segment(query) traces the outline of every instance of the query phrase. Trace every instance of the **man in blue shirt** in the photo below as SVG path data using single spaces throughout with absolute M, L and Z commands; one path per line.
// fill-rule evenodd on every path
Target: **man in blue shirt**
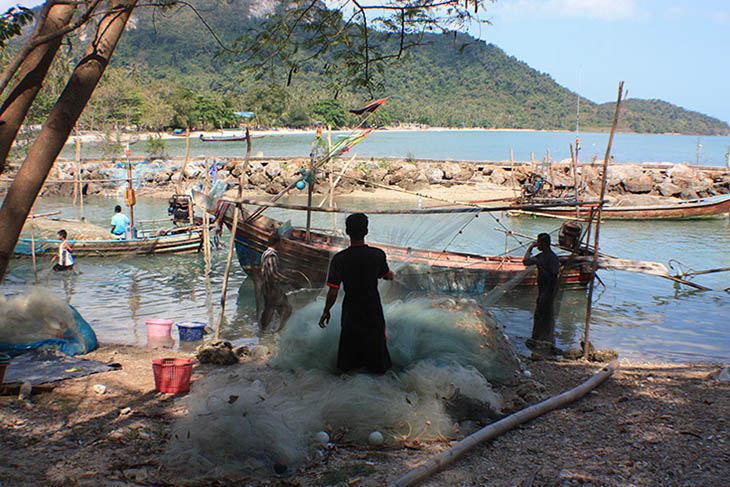
M 122 211 L 121 206 L 117 205 L 115 208 L 115 213 L 111 220 L 111 225 L 110 232 L 115 235 L 120 237 L 124 235 L 130 223 L 129 219 Z

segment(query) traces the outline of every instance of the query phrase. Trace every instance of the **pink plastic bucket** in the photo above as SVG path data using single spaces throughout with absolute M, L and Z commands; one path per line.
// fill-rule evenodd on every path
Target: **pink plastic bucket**
M 164 319 L 150 319 L 146 320 L 147 334 L 148 338 L 151 337 L 169 337 L 173 321 Z

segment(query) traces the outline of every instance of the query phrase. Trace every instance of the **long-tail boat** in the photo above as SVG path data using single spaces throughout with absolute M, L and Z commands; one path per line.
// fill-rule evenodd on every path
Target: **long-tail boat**
M 377 242 L 368 242 L 384 251 L 392 267 L 398 270 L 399 281 L 410 289 L 445 292 L 464 292 L 474 294 L 482 294 L 502 284 L 525 285 L 536 285 L 536 268 L 523 266 L 521 257 L 501 256 L 489 256 L 467 253 L 409 247 Z M 348 238 L 338 234 L 309 230 L 309 240 L 305 228 L 288 226 L 279 221 L 260 214 L 244 211 L 239 213 L 235 237 L 235 249 L 240 265 L 248 272 L 252 267 L 260 264 L 261 255 L 267 247 L 268 238 L 273 231 L 279 231 L 282 237 L 278 252 L 283 270 L 287 269 L 299 283 L 307 287 L 321 287 L 325 283 L 330 259 L 335 253 L 349 246 Z M 585 285 L 592 275 L 590 265 L 583 260 L 562 256 L 561 261 L 564 265 L 560 277 L 563 285 Z M 219 222 L 231 229 L 233 225 L 234 204 L 221 200 L 216 201 L 206 195 L 194 193 L 195 203 L 213 214 Z
M 637 206 L 627 205 L 604 205 L 602 209 L 602 219 L 625 220 L 643 220 L 666 219 L 683 220 L 721 218 L 727 217 L 730 213 L 730 193 L 706 198 L 679 201 L 665 204 Z M 510 214 L 516 214 L 575 219 L 588 218 L 597 205 L 591 204 L 572 206 L 564 206 L 565 200 L 559 200 L 563 206 L 549 207 L 549 200 L 529 200 L 535 204 L 543 206 L 537 209 L 520 209 L 510 210 Z

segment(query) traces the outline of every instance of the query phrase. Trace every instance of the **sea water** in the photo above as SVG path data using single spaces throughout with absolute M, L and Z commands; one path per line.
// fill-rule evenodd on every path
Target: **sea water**
M 154 318 L 206 322 L 214 327 L 218 317 L 229 234 L 225 231 L 212 255 L 212 268 L 206 275 L 202 254 L 145 256 L 77 257 L 74 273 L 50 273 L 49 256 L 38 261 L 38 282 L 72 304 L 92 326 L 102 342 L 146 345 L 145 319 Z M 714 290 L 704 291 L 695 290 L 655 276 L 604 270 L 595 286 L 589 336 L 596 348 L 612 348 L 623 357 L 639 360 L 683 362 L 698 361 L 726 362 L 730 357 L 730 293 L 730 272 L 697 276 L 694 281 Z M 603 222 L 599 242 L 602 252 L 617 257 L 670 263 L 679 271 L 730 267 L 730 227 L 727 220 L 670 222 Z M 478 218 L 449 217 L 448 226 L 441 215 L 371 217 L 371 239 L 399 239 L 403 243 L 496 255 L 506 253 L 522 256 L 529 239 L 504 236 L 507 228 L 519 234 L 534 235 L 540 232 L 555 232 L 561 221 L 539 218 L 511 217 L 501 214 L 483 214 Z M 226 298 L 225 317 L 220 336 L 231 341 L 261 336 L 255 317 L 254 289 L 234 259 Z M 530 335 L 536 290 L 517 288 L 504 294 L 490 309 L 503 324 L 519 350 L 525 353 L 524 340 Z M 576 347 L 583 336 L 587 295 L 586 288 L 564 290 L 561 296 L 556 330 L 559 347 Z M 66 199 L 40 198 L 33 209 L 37 213 L 62 208 L 62 217 L 84 217 L 91 222 L 108 226 L 116 200 L 100 198 L 85 199 L 84 215 Z M 30 259 L 13 259 L 0 289 L 4 295 L 20 294 L 35 283 Z M 139 198 L 134 217 L 139 220 L 165 218 L 167 210 L 167 200 Z M 301 226 L 305 216 L 300 212 L 272 209 L 266 213 Z M 320 292 L 314 291 L 291 295 L 295 307 L 310 301 Z M 314 226 L 330 227 L 333 216 L 319 213 L 314 219 Z M 366 207 L 373 202 L 352 200 L 347 202 L 348 207 Z M 441 231 L 423 232 L 422 228 L 437 228 Z M 264 333 L 263 341 L 276 339 Z M 343 229 L 341 217 L 336 224 Z
M 543 131 L 485 130 L 390 130 L 374 132 L 350 151 L 360 157 L 377 159 L 387 157 L 473 161 L 509 161 L 511 156 L 515 161 L 529 161 L 533 155 L 537 162 L 548 156 L 555 162 L 570 158 L 570 145 L 575 146 L 576 133 Z M 723 166 L 730 147 L 730 136 L 697 136 L 658 134 L 619 134 L 614 137 L 611 153 L 613 163 L 671 162 L 707 166 Z M 268 157 L 294 156 L 307 157 L 311 150 L 313 137 L 310 132 L 267 136 L 253 139 L 253 154 Z M 220 158 L 227 157 L 243 157 L 246 150 L 246 142 L 202 142 L 199 137 L 190 137 L 190 157 Z M 579 156 L 581 162 L 601 161 L 605 154 L 609 133 L 581 133 Z M 182 157 L 185 153 L 185 138 L 164 139 L 167 154 L 171 157 Z M 81 158 L 98 158 L 102 152 L 99 144 L 83 144 Z M 131 146 L 131 158 L 145 158 L 145 144 L 143 140 Z M 73 144 L 68 144 L 61 156 L 72 160 L 75 156 Z M 339 134 L 350 132 L 333 132 L 332 141 Z

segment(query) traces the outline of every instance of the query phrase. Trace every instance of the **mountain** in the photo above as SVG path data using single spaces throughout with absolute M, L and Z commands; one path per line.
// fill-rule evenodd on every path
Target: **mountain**
M 434 126 L 572 130 L 576 123 L 577 94 L 557 84 L 548 74 L 538 72 L 497 47 L 466 35 L 431 35 L 424 36 L 422 46 L 409 50 L 402 60 L 387 67 L 382 76 L 382 91 L 374 96 L 391 96 L 385 110 L 389 122 L 418 123 Z M 285 100 L 284 112 L 279 120 L 285 121 L 295 113 L 312 115 L 312 104 L 333 98 L 335 94 L 327 88 L 332 82 L 322 74 L 323 60 L 313 62 L 296 73 L 287 86 L 287 72 L 258 82 L 252 73 L 243 71 L 240 62 L 227 55 L 221 47 L 230 45 L 258 21 L 256 15 L 274 7 L 274 1 L 226 0 L 194 0 L 197 12 L 185 6 L 164 13 L 138 7 L 112 59 L 112 65 L 118 68 L 142 72 L 147 80 L 162 80 L 203 93 L 211 92 L 224 97 L 239 110 L 261 109 L 252 95 L 273 82 L 285 87 L 279 93 Z M 676 133 L 706 135 L 730 135 L 730 126 L 723 121 L 658 100 L 627 99 L 620 118 L 619 130 L 646 133 Z M 583 130 L 609 130 L 613 116 L 614 103 L 599 104 L 581 97 L 580 110 L 580 125 Z M 371 97 L 365 93 L 343 92 L 337 97 L 344 106 L 352 107 Z M 198 17 L 205 19 L 207 27 Z

